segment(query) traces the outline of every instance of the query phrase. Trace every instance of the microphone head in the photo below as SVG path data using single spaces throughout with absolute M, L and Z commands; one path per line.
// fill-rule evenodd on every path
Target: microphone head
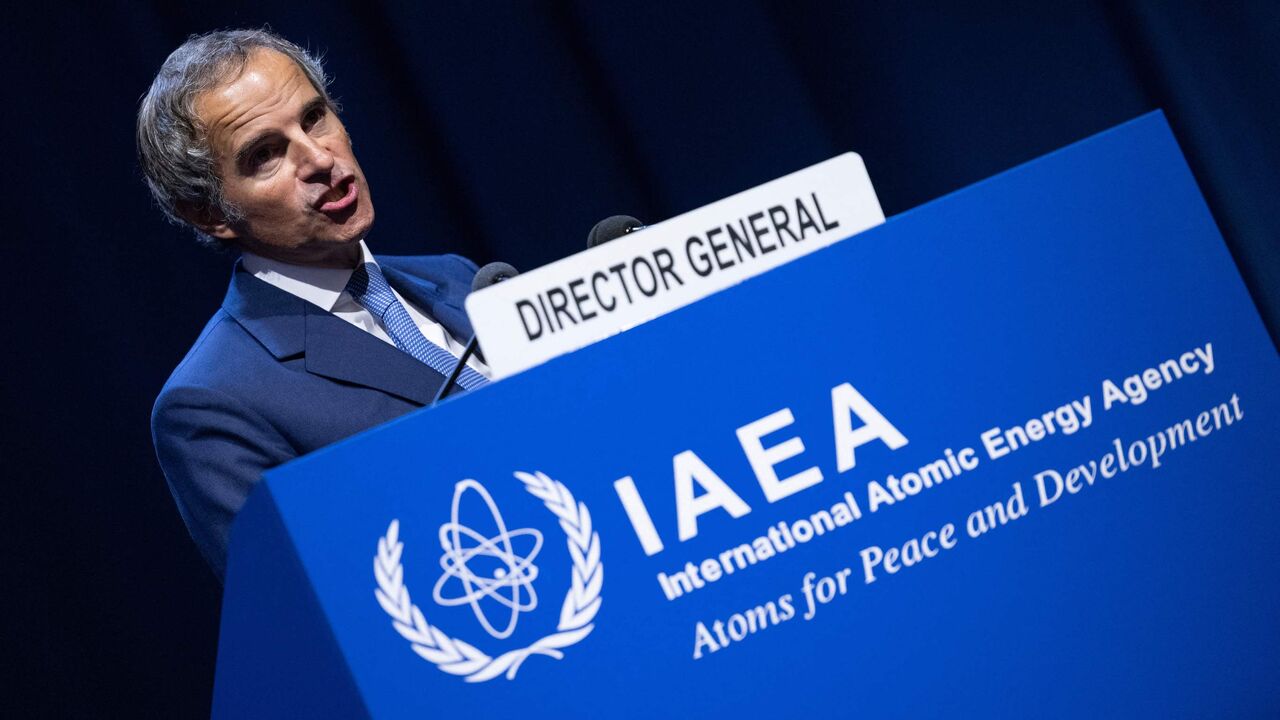
M 615 215 L 598 222 L 591 230 L 588 235 L 587 247 L 592 248 L 596 246 L 616 239 L 630 232 L 644 228 L 644 224 L 634 217 L 623 215 Z
M 473 279 L 472 292 L 480 290 L 519 275 L 518 271 L 511 265 L 501 262 L 492 262 L 480 268 Z

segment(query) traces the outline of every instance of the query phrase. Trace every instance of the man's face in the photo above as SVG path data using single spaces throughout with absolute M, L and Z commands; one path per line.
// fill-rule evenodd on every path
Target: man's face
M 200 225 L 207 233 L 258 254 L 297 264 L 350 266 L 359 256 L 357 242 L 367 233 L 375 217 L 367 182 L 355 158 L 345 127 L 291 58 L 271 50 L 255 50 L 238 77 L 197 97 L 196 110 L 208 133 L 226 200 L 240 209 L 243 218 L 229 224 L 218 217 Z

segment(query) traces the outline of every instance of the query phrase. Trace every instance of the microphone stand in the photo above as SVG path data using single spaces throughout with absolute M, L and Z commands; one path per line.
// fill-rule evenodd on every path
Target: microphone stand
M 430 407 L 432 407 L 443 399 L 456 384 L 456 381 L 471 355 L 476 351 L 478 344 L 476 336 L 473 333 L 458 361 L 431 403 Z
M 505 263 L 495 262 L 486 265 L 478 270 L 472 282 L 472 292 L 478 291 L 502 281 L 518 275 L 518 271 L 513 267 Z M 474 332 L 466 345 L 462 354 L 429 406 L 432 407 L 442 400 L 456 384 L 456 381 L 469 359 L 478 349 L 477 337 Z

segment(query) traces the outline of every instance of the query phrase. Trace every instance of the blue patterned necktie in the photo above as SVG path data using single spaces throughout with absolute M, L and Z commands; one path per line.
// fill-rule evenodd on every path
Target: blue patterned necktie
M 458 360 L 452 354 L 424 337 L 404 306 L 397 299 L 379 267 L 375 264 L 362 263 L 353 273 L 346 287 L 353 299 L 379 319 L 397 347 L 448 378 Z M 458 385 L 468 390 L 487 384 L 488 380 L 470 367 L 463 365 L 457 380 Z

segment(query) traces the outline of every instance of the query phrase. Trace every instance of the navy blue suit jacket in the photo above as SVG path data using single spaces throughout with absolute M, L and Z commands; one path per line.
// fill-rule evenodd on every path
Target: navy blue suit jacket
M 249 274 L 238 262 L 225 300 L 162 389 L 152 413 L 152 432 L 160 464 L 191 535 L 219 577 L 224 576 L 230 525 L 263 471 L 430 403 L 445 377 L 399 349 L 324 310 Z M 466 340 L 473 332 L 462 305 L 477 267 L 460 256 L 378 257 L 387 280 L 401 295 L 431 316 L 456 338 Z

